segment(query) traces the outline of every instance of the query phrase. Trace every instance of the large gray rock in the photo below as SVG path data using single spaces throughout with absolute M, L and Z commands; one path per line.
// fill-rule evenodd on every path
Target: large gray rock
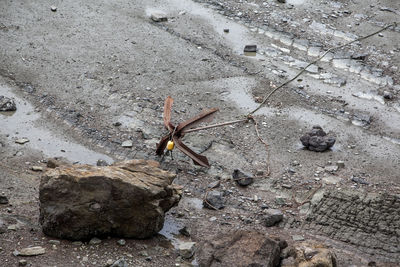
M 50 236 L 74 240 L 89 239 L 94 236 L 117 236 L 129 238 L 147 238 L 155 234 L 163 228 L 165 212 L 178 203 L 181 197 L 181 188 L 171 184 L 176 175 L 158 168 L 159 164 L 155 161 L 137 160 L 123 161 L 110 166 L 73 165 L 61 166 L 54 169 L 49 169 L 41 178 L 39 197 L 40 197 L 40 221 L 44 233 Z
M 261 232 L 240 230 L 219 235 L 212 239 L 204 241 L 200 243 L 199 249 L 196 253 L 198 262 L 200 267 L 235 266 L 245 267 L 246 266 L 252 266 L 269 267 L 278 266 L 280 262 L 280 248 L 279 243 L 267 237 Z

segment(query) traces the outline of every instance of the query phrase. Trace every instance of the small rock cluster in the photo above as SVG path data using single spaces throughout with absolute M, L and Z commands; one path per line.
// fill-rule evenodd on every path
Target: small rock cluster
M 319 152 L 323 152 L 329 149 L 335 144 L 336 140 L 335 138 L 326 134 L 326 132 L 319 126 L 317 125 L 312 127 L 312 130 L 301 137 L 300 140 L 304 146 L 308 149 L 312 151 Z

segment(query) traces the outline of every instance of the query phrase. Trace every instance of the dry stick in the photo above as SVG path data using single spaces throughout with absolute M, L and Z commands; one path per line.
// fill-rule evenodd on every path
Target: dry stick
M 243 119 L 232 121 L 216 124 L 200 127 L 192 129 L 186 130 L 188 131 L 183 131 L 184 134 L 197 131 L 202 130 L 213 128 L 229 125 L 241 122 L 244 122 L 250 120 L 247 118 L 245 119 Z
M 296 79 L 302 74 L 305 72 L 308 67 L 318 62 L 330 52 L 333 50 L 339 49 L 349 45 L 356 42 L 366 39 L 380 33 L 381 32 L 393 26 L 394 27 L 398 24 L 395 22 L 377 31 L 366 36 L 361 37 L 349 42 L 339 46 L 333 47 L 329 49 L 319 57 L 317 59 L 310 63 L 304 68 L 295 76 L 291 79 L 285 82 L 270 92 L 263 100 L 259 106 L 248 114 L 247 116 L 250 116 L 260 109 L 266 102 L 276 91 L 290 83 Z
M 267 172 L 265 176 L 269 176 L 271 172 L 269 163 L 270 155 L 269 147 L 267 142 L 263 140 L 263 139 L 260 135 L 258 128 L 258 124 L 256 120 L 252 117 L 251 118 L 254 123 L 256 133 L 259 141 L 264 144 L 267 152 L 267 157 L 266 161 L 267 165 Z
M 304 205 L 306 203 L 311 201 L 311 199 L 314 195 L 323 185 L 324 184 L 320 184 L 319 186 L 311 190 L 310 191 L 310 192 L 305 199 L 301 202 L 297 202 L 294 195 L 292 195 L 292 200 L 296 203 L 297 207 Z

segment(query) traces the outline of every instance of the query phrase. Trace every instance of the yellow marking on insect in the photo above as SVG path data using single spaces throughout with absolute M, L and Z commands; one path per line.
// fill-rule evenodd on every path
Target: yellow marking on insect
M 172 141 L 168 141 L 167 145 L 166 149 L 167 147 L 167 150 L 172 151 L 174 148 L 174 142 Z

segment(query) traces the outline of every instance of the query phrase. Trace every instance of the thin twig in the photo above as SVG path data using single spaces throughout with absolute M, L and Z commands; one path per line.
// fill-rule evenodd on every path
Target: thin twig
M 253 121 L 258 140 L 262 143 L 264 144 L 266 150 L 267 156 L 266 162 L 267 164 L 267 172 L 265 176 L 269 176 L 271 172 L 270 167 L 270 161 L 269 163 L 270 157 L 269 146 L 267 142 L 265 141 L 264 140 L 261 136 L 258 129 L 258 124 L 254 117 L 251 117 L 252 122 Z
M 204 197 L 203 200 L 209 207 L 215 210 L 220 210 L 218 209 L 210 203 L 209 202 L 207 199 L 208 193 L 208 192 L 212 190 L 214 188 L 211 188 L 207 189 Z
M 294 195 L 292 195 L 292 200 L 296 203 L 297 207 L 304 205 L 306 203 L 310 202 L 312 197 L 313 197 L 318 190 L 323 186 L 322 182 L 319 186 L 311 190 L 310 191 L 310 192 L 303 201 L 299 203 L 300 202 L 297 202 Z
M 249 113 L 248 113 L 247 117 L 253 114 L 261 108 L 266 102 L 276 91 L 290 83 L 296 79 L 302 74 L 305 72 L 308 67 L 318 62 L 330 52 L 333 50 L 339 49 L 349 45 L 356 42 L 366 39 L 380 33 L 381 32 L 393 26 L 394 27 L 398 24 L 395 22 L 375 32 L 365 36 L 361 37 L 349 42 L 339 46 L 333 47 L 329 49 L 319 57 L 317 59 L 310 63 L 297 74 L 292 79 L 288 80 L 273 90 L 266 96 L 258 107 Z
M 247 119 L 243 119 L 232 121 L 221 123 L 210 125 L 205 126 L 192 129 L 190 129 L 182 132 L 186 134 L 187 133 L 203 130 L 224 126 L 233 124 L 237 123 L 244 122 L 248 121 L 249 119 L 245 118 Z

